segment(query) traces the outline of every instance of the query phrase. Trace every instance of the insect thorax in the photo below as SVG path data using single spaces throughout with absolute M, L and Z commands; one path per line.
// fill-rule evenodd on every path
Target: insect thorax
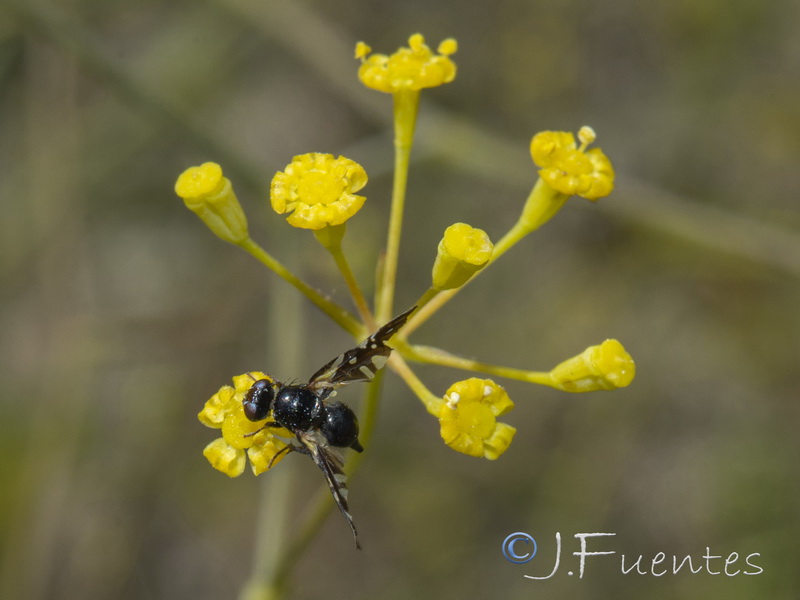
M 277 423 L 294 432 L 310 430 L 321 426 L 325 417 L 325 412 L 322 400 L 306 386 L 286 386 L 280 389 L 273 403 L 273 417 Z

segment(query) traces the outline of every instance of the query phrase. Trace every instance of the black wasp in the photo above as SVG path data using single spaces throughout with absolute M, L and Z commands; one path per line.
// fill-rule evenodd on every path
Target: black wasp
M 385 344 L 406 322 L 415 306 L 387 323 L 357 346 L 336 357 L 313 374 L 306 384 L 290 385 L 269 379 L 256 379 L 243 398 L 244 413 L 250 421 L 259 421 L 272 417 L 265 427 L 282 427 L 292 432 L 300 445 L 287 445 L 273 460 L 283 452 L 296 451 L 310 456 L 323 473 L 336 504 L 351 528 L 357 548 L 360 548 L 356 529 L 348 508 L 346 482 L 342 458 L 332 447 L 351 448 L 361 453 L 363 449 L 358 439 L 359 428 L 356 415 L 346 404 L 328 399 L 336 395 L 336 388 L 354 382 L 371 380 L 387 361 L 393 349 Z

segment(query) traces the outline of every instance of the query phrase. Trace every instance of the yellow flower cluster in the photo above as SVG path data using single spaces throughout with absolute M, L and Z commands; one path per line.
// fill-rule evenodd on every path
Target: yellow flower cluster
M 489 379 L 472 378 L 453 384 L 447 391 L 439 413 L 440 433 L 445 443 L 454 450 L 472 456 L 486 458 L 492 460 L 497 459 L 509 446 L 516 432 L 516 428 L 504 423 L 498 423 L 496 418 L 510 411 L 514 405 L 504 388 Z
M 342 156 L 335 158 L 331 154 L 309 153 L 295 157 L 283 171 L 276 174 L 271 182 L 270 197 L 272 208 L 279 214 L 291 212 L 287 220 L 294 227 L 316 230 L 329 226 L 341 225 L 356 213 L 364 205 L 365 197 L 354 194 L 367 184 L 367 175 L 363 167 L 354 161 Z
M 599 148 L 586 151 L 585 147 L 595 138 L 590 128 L 583 128 L 581 131 L 582 143 L 579 148 L 572 133 L 548 131 L 538 133 L 532 138 L 530 149 L 533 160 L 540 169 L 539 174 L 546 183 L 559 192 L 568 196 L 575 195 L 594 201 L 611 193 L 613 189 L 615 173 L 611 162 Z
M 611 162 L 600 148 L 587 149 L 597 138 L 591 127 L 582 127 L 576 136 L 569 132 L 545 131 L 534 135 L 529 150 L 540 176 L 523 206 L 517 222 L 494 245 L 485 232 L 461 222 L 448 226 L 437 248 L 430 288 L 417 300 L 415 313 L 396 340 L 395 368 L 439 421 L 442 440 L 457 452 L 494 460 L 507 450 L 516 428 L 496 420 L 515 406 L 504 389 L 489 379 L 472 378 L 453 384 L 443 397 L 429 391 L 404 362 L 404 358 L 513 378 L 575 392 L 616 389 L 629 385 L 636 374 L 634 362 L 619 341 L 607 340 L 563 362 L 549 372 L 527 371 L 480 363 L 433 348 L 408 344 L 407 336 L 469 282 L 523 238 L 549 221 L 574 194 L 595 202 L 613 191 L 615 175 Z M 363 41 L 356 44 L 355 57 L 361 61 L 357 77 L 369 88 L 393 95 L 395 124 L 395 171 L 389 229 L 374 306 L 370 306 L 345 258 L 342 243 L 346 222 L 362 208 L 366 197 L 356 194 L 368 183 L 365 168 L 349 158 L 316 152 L 297 156 L 271 179 L 270 206 L 294 227 L 313 230 L 317 239 L 330 251 L 348 287 L 361 320 L 295 276 L 250 239 L 246 219 L 230 184 L 216 163 L 207 163 L 186 170 L 178 179 L 174 190 L 216 235 L 243 248 L 297 288 L 350 333 L 356 334 L 392 314 L 407 180 L 421 89 L 445 85 L 456 77 L 456 66 L 450 56 L 458 50 L 455 39 L 445 39 L 433 53 L 421 34 L 415 34 L 392 55 L 376 54 Z M 254 372 L 233 377 L 233 386 L 223 386 L 206 404 L 198 417 L 205 425 L 221 430 L 222 437 L 209 444 L 203 453 L 214 467 L 232 477 L 241 474 L 249 460 L 253 472 L 259 474 L 283 458 L 292 433 L 247 420 L 241 402 L 254 381 L 270 377 Z
M 203 453 L 213 467 L 231 477 L 237 477 L 243 473 L 248 458 L 254 475 L 264 472 L 282 460 L 286 454 L 284 450 L 288 444 L 279 438 L 293 438 L 290 432 L 281 428 L 263 428 L 267 420 L 254 422 L 247 419 L 244 413 L 242 400 L 254 381 L 264 379 L 272 380 L 269 376 L 263 373 L 255 371 L 233 377 L 233 386 L 224 386 L 207 401 L 198 416 L 199 421 L 208 427 L 221 430 L 222 436 L 206 446 Z
M 456 64 L 448 57 L 457 51 L 457 42 L 453 39 L 446 39 L 439 46 L 437 50 L 439 54 L 434 54 L 425 43 L 424 37 L 420 34 L 415 34 L 409 37 L 409 47 L 401 47 L 393 55 L 375 54 L 369 55 L 371 48 L 361 41 L 356 46 L 355 57 L 363 61 L 358 73 L 359 78 L 365 86 L 386 93 L 394 93 L 405 90 L 417 90 L 439 86 L 454 80 L 456 73 Z

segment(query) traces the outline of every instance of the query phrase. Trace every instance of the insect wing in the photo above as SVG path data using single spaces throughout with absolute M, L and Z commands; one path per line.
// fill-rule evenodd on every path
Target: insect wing
M 361 549 L 353 519 L 350 513 L 347 500 L 348 492 L 346 485 L 346 476 L 343 470 L 342 461 L 338 454 L 318 439 L 319 432 L 302 432 L 296 435 L 299 442 L 300 442 L 319 468 L 323 473 L 331 493 L 340 511 L 343 515 L 352 531 L 357 549 Z
M 415 306 L 388 322 L 365 340 L 358 346 L 349 350 L 338 356 L 318 370 L 309 380 L 309 386 L 316 389 L 333 388 L 350 383 L 371 380 L 375 375 L 385 364 L 392 350 L 386 343 L 406 322 L 411 314 L 417 308 Z

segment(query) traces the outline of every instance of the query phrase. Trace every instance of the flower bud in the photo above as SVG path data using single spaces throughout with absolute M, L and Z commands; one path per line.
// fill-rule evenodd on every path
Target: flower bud
M 183 199 L 186 206 L 198 215 L 209 228 L 220 238 L 231 243 L 238 244 L 244 241 L 249 237 L 246 217 L 228 179 L 224 177 L 220 165 L 208 161 L 202 165 L 189 168 L 180 175 L 175 186 L 176 194 Z
M 561 363 L 550 372 L 553 387 L 571 392 L 582 392 L 602 390 L 610 390 L 629 386 L 635 375 L 635 365 L 633 360 L 624 348 L 621 343 L 614 339 L 609 339 L 598 345 L 589 347 L 582 353 Z
M 446 229 L 443 237 L 438 246 L 438 250 L 432 273 L 432 287 L 439 291 L 458 288 L 465 284 L 470 278 L 487 264 L 491 257 L 494 246 L 485 232 L 463 223 L 456 223 Z

